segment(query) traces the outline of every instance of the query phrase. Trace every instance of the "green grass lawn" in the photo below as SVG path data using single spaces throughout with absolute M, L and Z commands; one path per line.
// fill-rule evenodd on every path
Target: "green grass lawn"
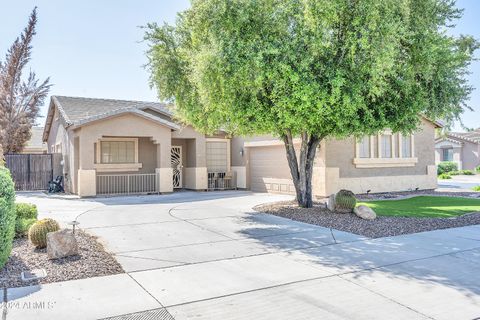
M 419 196 L 411 198 L 398 200 L 380 200 L 364 202 L 360 202 L 356 205 L 364 204 L 372 208 L 378 215 L 385 216 L 418 217 L 418 218 L 425 217 L 447 218 L 457 216 L 468 213 L 480 211 L 480 199 L 474 199 L 455 197 L 423 196 Z

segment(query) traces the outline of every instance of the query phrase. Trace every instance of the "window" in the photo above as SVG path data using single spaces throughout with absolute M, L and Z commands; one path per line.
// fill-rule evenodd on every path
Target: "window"
M 401 147 L 402 153 L 402 157 L 404 158 L 408 158 L 412 157 L 411 142 L 412 141 L 411 136 L 402 136 L 402 140 L 401 138 L 402 143 Z
M 228 172 L 228 140 L 224 141 L 207 141 L 206 148 L 206 159 L 208 172 Z
M 362 138 L 361 138 L 359 142 L 359 155 L 357 155 L 361 158 L 370 158 L 370 137 L 366 136 Z
M 443 154 L 442 159 L 442 161 L 452 161 L 453 159 L 453 148 L 446 148 L 442 149 Z
M 135 163 L 136 150 L 135 145 L 135 141 L 105 141 L 100 141 L 101 158 L 101 162 L 106 164 L 111 163 L 117 164 L 122 163 Z
M 392 156 L 392 150 L 391 146 L 392 142 L 391 135 L 382 135 L 381 138 L 381 157 L 384 158 L 391 158 Z

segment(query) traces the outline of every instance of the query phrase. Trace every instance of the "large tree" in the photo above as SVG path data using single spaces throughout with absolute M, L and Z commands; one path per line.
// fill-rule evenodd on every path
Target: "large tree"
M 323 139 L 370 135 L 389 127 L 393 132 L 411 132 L 419 126 L 419 113 L 433 119 L 458 120 L 472 87 L 465 81 L 477 42 L 470 36 L 454 37 L 447 32 L 455 20 L 461 18 L 461 12 L 451 0 L 192 0 L 190 9 L 180 13 L 174 25 L 148 24 L 145 37 L 151 46 L 147 53 L 152 84 L 158 89 L 159 98 L 175 102 L 177 117 L 207 133 L 221 128 L 235 135 L 274 134 L 283 140 L 299 206 L 312 207 L 312 171 L 315 154 Z M 295 150 L 294 141 L 296 137 L 301 138 L 299 150 Z
M 31 57 L 32 47 L 31 43 L 35 34 L 35 28 L 37 21 L 36 7 L 31 14 L 27 26 L 19 37 L 14 42 L 7 52 L 4 62 L 0 61 L 0 144 L 3 148 L 3 153 L 12 153 L 22 151 L 26 143 L 31 138 L 31 127 L 35 124 L 35 120 L 39 115 L 39 108 L 44 102 L 50 88 L 49 79 L 39 82 L 34 72 L 30 71 L 27 77 L 23 79 L 22 74 Z

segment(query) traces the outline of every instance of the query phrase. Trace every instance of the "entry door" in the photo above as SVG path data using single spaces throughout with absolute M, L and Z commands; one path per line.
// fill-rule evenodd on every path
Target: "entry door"
M 172 146 L 171 149 L 171 164 L 173 171 L 173 187 L 176 188 L 182 188 L 182 167 L 183 169 L 182 162 L 182 147 L 180 146 Z

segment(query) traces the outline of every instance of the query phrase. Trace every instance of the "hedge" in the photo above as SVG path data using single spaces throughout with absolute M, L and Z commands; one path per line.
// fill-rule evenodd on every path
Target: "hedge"
M 15 232 L 15 214 L 14 203 L 15 197 L 14 184 L 10 175 L 10 172 L 5 168 L 0 168 L 0 270 L 5 265 L 11 252 L 13 239 Z
M 444 162 L 441 162 L 438 164 L 437 173 L 439 175 L 443 173 L 448 173 L 453 171 L 457 171 L 458 169 L 457 163 L 448 161 Z

